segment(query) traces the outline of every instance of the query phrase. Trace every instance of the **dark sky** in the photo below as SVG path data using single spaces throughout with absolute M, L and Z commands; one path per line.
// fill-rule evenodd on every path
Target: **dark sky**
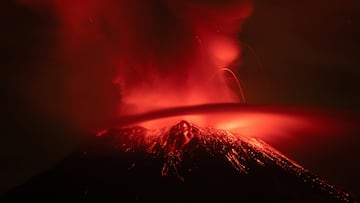
M 253 104 L 292 105 L 326 108 L 347 111 L 352 124 L 359 121 L 358 117 L 360 97 L 360 50 L 360 6 L 357 0 L 293 0 L 257 0 L 253 15 L 247 20 L 239 37 L 243 45 L 243 63 L 237 74 L 243 82 L 248 103 Z M 46 169 L 66 155 L 78 141 L 83 133 L 76 130 L 60 115 L 54 116 L 47 106 L 60 108 L 63 101 L 57 94 L 63 87 L 61 63 L 54 54 L 54 28 L 58 23 L 50 11 L 43 9 L 33 9 L 17 5 L 12 0 L 2 0 L 0 8 L 0 19 L 1 27 L 0 38 L 1 70 L 0 95 L 2 103 L 1 108 L 2 138 L 0 144 L 0 161 L 2 166 L 0 170 L 0 193 L 13 186 Z M 344 188 L 360 194 L 360 178 L 358 173 L 360 160 L 358 130 L 354 130 L 354 133 L 324 142 L 325 144 L 300 142 L 287 145 L 278 145 L 279 149 L 322 176 Z M 43 101 L 44 106 L 38 107 L 33 97 Z
M 359 49 L 360 17 L 358 13 L 360 6 L 356 1 L 343 1 L 337 0 L 333 1 L 317 0 L 292 1 L 278 0 L 265 0 L 256 2 L 256 8 L 253 15 L 247 22 L 241 37 L 242 41 L 253 48 L 260 59 L 265 76 L 253 72 L 259 69 L 251 67 L 243 72 L 251 72 L 243 78 L 249 82 L 247 92 L 251 101 L 258 103 L 276 103 L 289 104 L 312 105 L 345 108 L 358 108 L 360 99 L 358 88 L 359 71 Z M 255 80 L 265 78 L 270 80 L 271 91 L 267 91 L 267 86 Z M 249 53 L 245 60 L 255 58 Z

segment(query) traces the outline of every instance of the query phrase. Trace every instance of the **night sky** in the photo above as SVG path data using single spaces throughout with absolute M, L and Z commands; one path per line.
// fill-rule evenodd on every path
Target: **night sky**
M 345 111 L 344 117 L 338 119 L 345 119 L 353 129 L 349 133 L 330 138 L 326 140 L 315 141 L 311 138 L 294 138 L 272 143 L 275 147 L 315 173 L 320 175 L 339 187 L 359 195 L 360 191 L 360 138 L 359 120 L 360 86 L 360 50 L 360 3 L 356 0 L 293 0 L 256 0 L 253 14 L 245 23 L 239 37 L 243 46 L 242 61 L 237 74 L 244 85 L 248 104 L 280 105 L 325 108 L 331 111 Z M 78 105 L 87 105 L 80 102 L 69 108 L 67 98 L 62 94 L 68 71 L 64 68 L 64 63 L 56 56 L 55 51 L 57 33 L 55 29 L 59 24 L 52 11 L 40 6 L 35 9 L 27 6 L 20 5 L 10 0 L 2 0 L 0 4 L 0 14 L 1 30 L 0 34 L 1 74 L 0 86 L 1 108 L 0 175 L 0 194 L 50 167 L 68 154 L 90 133 L 75 127 L 67 118 L 66 112 Z M 96 95 L 105 95 L 113 90 L 107 89 L 108 85 L 104 84 L 92 90 L 93 94 L 82 100 L 90 102 L 89 107 L 103 105 Z M 106 111 L 111 111 L 111 104 Z

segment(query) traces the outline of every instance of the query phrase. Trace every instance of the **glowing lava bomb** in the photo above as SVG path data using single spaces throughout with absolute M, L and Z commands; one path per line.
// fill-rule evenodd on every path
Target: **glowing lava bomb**
M 154 200 L 160 201 L 181 202 L 235 201 L 242 202 L 355 202 L 354 198 L 331 185 L 302 167 L 259 139 L 242 136 L 228 131 L 209 128 L 202 128 L 185 121 L 181 121 L 171 127 L 155 130 L 151 130 L 141 127 L 118 128 L 105 131 L 98 135 L 92 145 L 86 147 L 85 151 L 76 153 L 46 174 L 36 178 L 31 182 L 21 187 L 9 194 L 7 198 L 18 197 L 37 200 L 41 199 L 52 200 L 56 199 L 90 201 L 143 202 Z

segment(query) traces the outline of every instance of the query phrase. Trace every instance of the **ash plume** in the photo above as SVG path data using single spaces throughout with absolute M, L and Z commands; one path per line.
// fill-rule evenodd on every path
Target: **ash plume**
M 238 96 L 228 88 L 220 72 L 222 68 L 226 67 L 235 60 L 239 59 L 241 52 L 237 36 L 245 19 L 252 13 L 252 0 L 228 0 L 224 1 L 216 0 L 207 1 L 201 0 L 149 0 L 145 1 L 135 0 L 54 0 L 50 1 L 40 0 L 21 0 L 19 3 L 50 11 L 56 18 L 54 37 L 56 44 L 55 53 L 61 62 L 63 75 L 66 79 L 62 94 L 67 113 L 78 121 L 86 120 L 90 117 L 96 117 L 101 118 L 141 112 L 155 109 L 180 105 L 189 105 L 219 102 L 239 102 Z

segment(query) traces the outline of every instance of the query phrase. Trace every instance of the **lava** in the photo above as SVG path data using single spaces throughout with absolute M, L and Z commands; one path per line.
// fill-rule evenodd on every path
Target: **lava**
M 225 130 L 198 126 L 184 120 L 162 128 L 148 129 L 140 126 L 111 128 L 93 137 L 86 144 L 75 151 L 61 162 L 47 171 L 6 194 L 2 199 L 12 201 L 24 198 L 28 200 L 44 200 L 55 199 L 64 201 L 77 200 L 82 202 L 91 201 L 147 202 L 152 201 L 188 202 L 215 201 L 260 202 L 356 202 L 353 196 L 337 188 L 284 155 L 260 139 L 246 136 Z
M 113 128 L 98 138 L 103 140 L 107 144 L 115 145 L 115 151 L 112 153 L 117 153 L 122 157 L 130 154 L 134 154 L 134 156 L 153 157 L 161 160 L 162 166 L 158 168 L 162 176 L 175 176 L 181 181 L 187 181 L 187 177 L 191 177 L 192 170 L 195 170 L 198 163 L 193 161 L 198 156 L 203 153 L 210 155 L 213 164 L 218 159 L 224 160 L 239 174 L 251 177 L 261 177 L 261 171 L 264 170 L 271 176 L 279 172 L 289 180 L 292 180 L 303 187 L 291 195 L 292 201 L 297 201 L 300 196 L 306 194 L 304 202 L 313 202 L 315 199 L 310 199 L 306 191 L 310 190 L 312 194 L 320 194 L 316 201 L 324 201 L 355 202 L 352 196 L 336 188 L 319 177 L 313 174 L 260 139 L 250 137 L 224 130 L 220 130 L 212 128 L 203 128 L 190 123 L 186 121 L 180 121 L 174 125 L 168 126 L 160 129 L 152 130 L 137 126 L 128 128 Z M 141 165 L 135 157 L 128 161 L 134 161 L 129 170 L 135 170 L 137 164 Z M 278 198 L 282 201 L 287 198 L 283 191 Z M 241 196 L 231 198 L 241 199 Z M 234 175 L 236 177 L 241 175 Z M 239 191 L 245 193 L 245 191 Z
M 77 0 L 23 0 L 18 2 L 47 8 L 56 18 L 56 52 L 63 61 L 67 78 L 64 96 L 68 100 L 65 114 L 69 114 L 72 121 L 89 125 L 105 120 L 96 136 L 99 141 L 110 140 L 101 152 L 116 148 L 116 155 L 127 157 L 116 161 L 132 162 L 124 174 L 124 179 L 129 178 L 127 172 L 138 169 L 135 159 L 149 161 L 164 176 L 174 175 L 183 182 L 202 160 L 203 156 L 212 161 L 220 161 L 220 168 L 224 162 L 236 171 L 235 176 L 261 171 L 261 177 L 265 173 L 270 180 L 273 173 L 286 177 L 307 188 L 318 192 L 333 199 L 348 202 L 353 201 L 351 196 L 337 189 L 262 141 L 284 135 L 291 136 L 296 131 L 316 133 L 320 132 L 331 135 L 343 130 L 343 124 L 338 119 L 318 111 L 279 107 L 274 107 L 239 104 L 245 102 L 244 92 L 231 66 L 235 62 L 241 61 L 241 49 L 238 36 L 244 22 L 251 14 L 253 7 L 252 0 L 211 1 L 177 0 Z M 239 93 L 235 92 L 228 86 L 224 72 L 230 73 L 235 80 Z M 252 176 L 241 176 L 238 183 Z M 235 174 L 231 171 L 220 175 Z M 174 125 L 174 121 L 186 119 L 182 121 Z M 191 158 L 202 157 L 196 161 Z M 205 166 L 205 171 L 212 170 Z M 143 172 L 149 169 L 142 167 Z M 138 173 L 139 178 L 144 173 Z M 128 186 L 133 184 L 131 179 Z

